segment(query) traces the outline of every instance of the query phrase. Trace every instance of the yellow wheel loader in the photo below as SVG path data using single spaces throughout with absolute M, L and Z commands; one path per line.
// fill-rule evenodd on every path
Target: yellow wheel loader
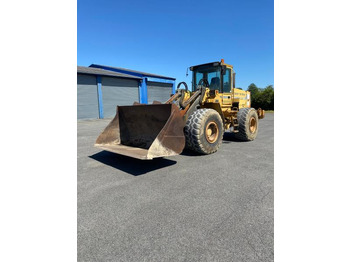
M 185 147 L 200 154 L 210 154 L 216 152 L 221 145 L 224 132 L 233 132 L 235 138 L 245 141 L 250 141 L 256 138 L 259 126 L 258 119 L 264 118 L 265 110 L 250 108 L 251 102 L 250 92 L 235 88 L 235 73 L 232 66 L 224 63 L 223 59 L 219 62 L 210 63 L 189 67 L 193 73 L 192 82 L 192 91 L 189 91 L 186 83 L 182 82 L 178 84 L 176 92 L 164 103 L 156 101 L 148 105 L 135 102 L 133 106 L 117 106 L 116 115 L 96 140 L 95 146 L 104 150 L 140 159 L 150 159 L 180 154 Z M 184 89 L 179 87 L 183 85 Z

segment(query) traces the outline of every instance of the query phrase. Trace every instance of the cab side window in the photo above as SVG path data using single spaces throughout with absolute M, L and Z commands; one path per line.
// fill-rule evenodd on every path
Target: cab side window
M 231 69 L 226 69 L 226 73 L 223 77 L 223 91 L 224 93 L 228 93 L 231 92 Z

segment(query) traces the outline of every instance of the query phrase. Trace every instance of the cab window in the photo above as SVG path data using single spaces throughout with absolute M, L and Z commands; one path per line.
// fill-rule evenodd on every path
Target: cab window
M 218 90 L 219 92 L 220 88 L 220 71 L 219 70 L 212 72 L 208 73 L 208 81 L 210 90 Z
M 231 69 L 226 69 L 226 73 L 223 77 L 223 91 L 224 93 L 228 93 L 231 92 Z
M 213 90 L 217 90 L 220 91 L 221 80 L 221 76 L 220 69 L 219 67 L 206 66 L 208 67 L 203 67 L 199 68 L 193 72 L 194 80 L 194 90 L 196 89 L 201 79 L 202 79 L 206 80 L 208 85 L 209 89 Z

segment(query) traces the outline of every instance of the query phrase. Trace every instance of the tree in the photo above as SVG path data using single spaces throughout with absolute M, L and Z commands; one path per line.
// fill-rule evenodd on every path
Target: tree
M 259 90 L 257 86 L 253 83 L 251 83 L 248 87 L 248 91 L 250 91 L 252 96 L 256 95 L 255 94 L 259 92 Z
M 259 108 L 260 106 L 259 98 L 260 94 L 260 91 L 258 87 L 253 83 L 251 83 L 248 87 L 248 89 L 246 90 L 250 91 L 251 95 L 251 99 L 252 103 L 251 106 L 255 108 Z
M 268 85 L 265 89 L 262 90 L 261 97 L 261 105 L 263 109 L 268 110 L 273 110 L 274 107 L 273 106 L 274 90 L 272 85 Z
M 254 108 L 261 108 L 265 110 L 274 110 L 274 90 L 273 85 L 268 85 L 265 89 L 259 88 L 253 83 L 248 86 L 248 91 L 252 92 L 251 93 L 251 106 Z

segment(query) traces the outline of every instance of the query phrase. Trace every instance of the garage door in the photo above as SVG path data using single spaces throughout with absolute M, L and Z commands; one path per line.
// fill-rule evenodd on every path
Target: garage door
M 154 100 L 155 101 L 163 102 L 167 101 L 172 93 L 172 84 L 163 83 L 153 82 L 147 82 L 148 102 L 148 104 L 152 104 Z
M 77 77 L 77 118 L 80 119 L 98 118 L 98 105 L 97 92 L 96 77 L 89 75 L 78 74 Z
M 116 106 L 118 105 L 122 106 L 123 105 L 132 105 L 135 101 L 139 102 L 139 83 L 137 80 L 117 78 L 107 77 L 102 77 L 102 95 L 103 101 L 104 117 L 108 118 L 109 117 L 114 117 L 116 113 Z

